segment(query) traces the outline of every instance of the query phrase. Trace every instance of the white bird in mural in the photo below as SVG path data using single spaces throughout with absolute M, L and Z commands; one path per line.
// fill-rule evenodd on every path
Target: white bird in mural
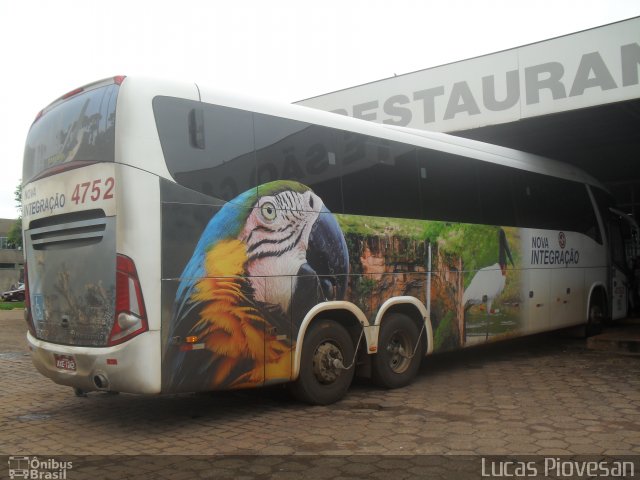
M 501 294 L 505 287 L 506 279 L 507 256 L 513 267 L 514 264 L 505 233 L 503 229 L 499 229 L 499 244 L 498 263 L 482 268 L 476 273 L 463 295 L 463 303 L 465 311 L 472 306 L 484 303 L 486 307 L 487 314 L 491 313 L 491 306 L 494 300 Z

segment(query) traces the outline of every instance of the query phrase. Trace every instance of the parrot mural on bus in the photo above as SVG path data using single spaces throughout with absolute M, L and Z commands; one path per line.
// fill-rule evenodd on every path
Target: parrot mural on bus
M 193 345 L 168 343 L 164 362 L 168 367 L 169 382 L 175 390 L 237 388 L 261 385 L 267 368 L 271 377 L 285 381 L 290 379 L 290 358 L 302 315 L 318 302 L 344 298 L 349 262 L 345 239 L 336 220 L 313 191 L 300 183 L 282 180 L 268 183 L 247 191 L 228 202 L 209 221 L 180 277 L 171 318 L 169 338 L 183 340 L 189 338 Z M 278 335 L 290 331 L 291 335 Z

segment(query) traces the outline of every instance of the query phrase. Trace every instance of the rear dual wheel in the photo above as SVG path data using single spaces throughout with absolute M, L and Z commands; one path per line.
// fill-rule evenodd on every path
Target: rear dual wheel
M 418 326 L 410 317 L 399 313 L 391 313 L 383 319 L 380 330 L 377 353 L 373 358 L 372 380 L 379 386 L 386 388 L 397 388 L 405 386 L 412 382 L 418 371 L 424 351 L 423 344 Z

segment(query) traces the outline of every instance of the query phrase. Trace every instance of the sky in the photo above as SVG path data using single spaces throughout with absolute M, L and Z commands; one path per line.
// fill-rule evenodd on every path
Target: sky
M 0 218 L 17 218 L 14 190 L 20 181 L 25 138 L 36 114 L 59 96 L 83 84 L 114 75 L 143 75 L 193 82 L 288 103 L 364 83 L 532 43 L 640 15 L 640 0 L 482 0 L 326 0 L 318 1 L 296 0 L 181 0 L 177 2 L 137 0 L 0 0 L 0 111 L 0 141 L 4 154 L 0 158 Z

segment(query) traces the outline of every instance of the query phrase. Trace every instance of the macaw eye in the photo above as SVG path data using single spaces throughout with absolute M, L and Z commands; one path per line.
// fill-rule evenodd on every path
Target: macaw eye
M 264 218 L 268 221 L 271 221 L 275 219 L 277 215 L 275 206 L 271 203 L 269 202 L 265 202 L 261 207 L 261 213 Z

